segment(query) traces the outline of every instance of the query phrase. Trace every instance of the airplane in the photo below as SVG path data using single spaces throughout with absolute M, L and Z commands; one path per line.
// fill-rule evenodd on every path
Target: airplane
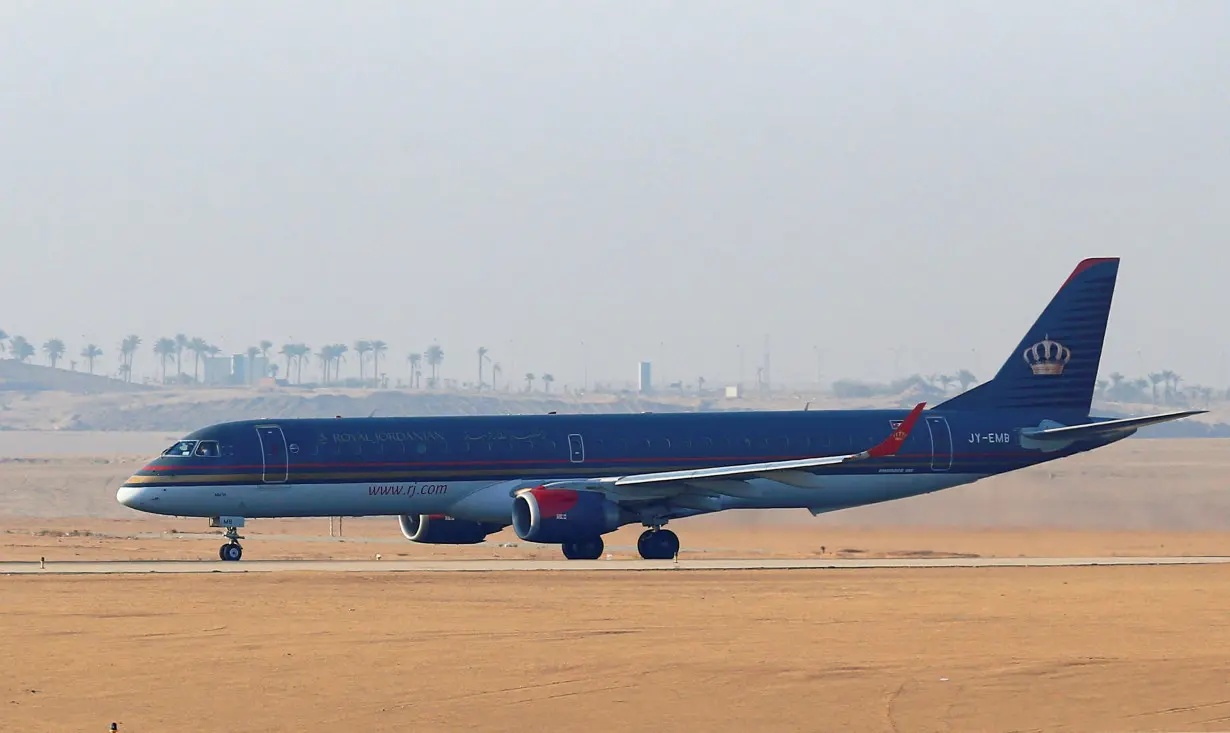
M 691 516 L 742 508 L 807 508 L 813 515 L 934 492 L 1098 448 L 1128 437 L 1142 427 L 1199 414 L 1204 410 L 1184 410 L 1130 418 L 1094 417 L 1090 411 L 1120 258 L 1081 260 L 993 378 L 928 410 L 923 402 L 910 409 L 757 411 L 246 420 L 216 424 L 190 433 L 130 477 L 116 493 L 120 504 L 148 513 L 208 518 L 211 527 L 224 529 L 219 559 L 237 562 L 242 556 L 239 531 L 248 519 L 280 517 L 396 516 L 408 541 L 436 544 L 476 544 L 510 525 L 523 541 L 559 545 L 567 559 L 599 559 L 604 551 L 603 535 L 631 523 L 643 525 L 637 551 L 644 560 L 677 558 L 681 543 L 666 523 Z

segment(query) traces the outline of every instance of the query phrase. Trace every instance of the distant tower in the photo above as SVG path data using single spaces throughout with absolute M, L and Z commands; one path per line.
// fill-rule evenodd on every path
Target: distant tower
M 651 362 L 646 361 L 642 361 L 638 363 L 638 392 L 645 394 L 652 393 L 651 372 Z
M 770 351 L 769 336 L 766 334 L 765 338 L 763 376 L 763 388 L 765 392 L 771 392 L 770 361 Z

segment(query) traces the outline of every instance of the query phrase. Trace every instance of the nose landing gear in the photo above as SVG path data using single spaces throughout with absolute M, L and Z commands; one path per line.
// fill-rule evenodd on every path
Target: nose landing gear
M 244 526 L 245 520 L 241 517 L 216 517 L 210 519 L 210 526 L 224 528 L 224 537 L 230 541 L 219 548 L 219 558 L 223 561 L 239 561 L 242 557 L 242 549 L 239 540 L 244 538 L 238 533 L 239 528 Z
M 228 543 L 221 546 L 219 552 L 220 559 L 224 561 L 239 561 L 242 556 L 242 548 L 239 542 L 242 538 L 238 533 L 238 527 L 229 527 L 223 535 L 230 541 Z

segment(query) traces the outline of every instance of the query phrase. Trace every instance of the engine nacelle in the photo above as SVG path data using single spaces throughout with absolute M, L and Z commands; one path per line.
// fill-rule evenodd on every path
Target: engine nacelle
M 408 539 L 414 542 L 432 544 L 476 544 L 482 542 L 489 534 L 499 531 L 502 527 L 492 524 L 455 519 L 442 515 L 399 515 L 399 522 L 402 533 Z
M 522 540 L 551 544 L 560 544 L 590 539 L 616 529 L 627 522 L 624 510 L 598 492 L 537 487 L 520 493 L 513 500 L 512 523 L 516 533 Z

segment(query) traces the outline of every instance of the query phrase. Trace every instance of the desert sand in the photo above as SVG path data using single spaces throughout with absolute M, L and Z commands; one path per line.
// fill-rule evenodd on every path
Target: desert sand
M 310 575 L 0 578 L 0 644 L 15 662 L 0 666 L 0 705 L 12 730 L 66 731 L 101 730 L 115 720 L 123 731 L 483 731 L 668 730 L 677 731 L 1106 730 L 1230 730 L 1230 629 L 1223 621 L 1230 594 L 1230 569 L 1224 567 L 646 573 L 629 574 Z
M 167 576 L 0 576 L 0 645 L 12 663 L 0 666 L 0 720 L 15 730 L 103 730 L 115 720 L 123 731 L 678 730 L 682 731 L 943 730 L 1230 730 L 1230 629 L 1223 621 L 1230 599 L 1230 567 L 1045 568 L 602 573 L 354 574 L 310 573 Z M 731 513 L 676 522 L 686 557 L 1146 556 L 1230 554 L 1230 493 L 1225 490 L 1230 444 L 1220 440 L 1132 440 L 1095 453 L 932 495 L 813 518 L 805 512 Z M 112 435 L 108 444 L 12 432 L 0 444 L 0 558 L 7 560 L 187 559 L 215 562 L 218 541 L 201 520 L 142 515 L 115 504 L 115 487 L 162 444 L 159 434 Z M 253 521 L 245 531 L 246 559 L 558 558 L 557 548 L 523 544 L 507 529 L 477 547 L 422 546 L 404 541 L 393 518 L 344 519 L 341 537 L 330 537 L 327 519 Z M 607 536 L 611 562 L 634 562 L 635 526 Z

